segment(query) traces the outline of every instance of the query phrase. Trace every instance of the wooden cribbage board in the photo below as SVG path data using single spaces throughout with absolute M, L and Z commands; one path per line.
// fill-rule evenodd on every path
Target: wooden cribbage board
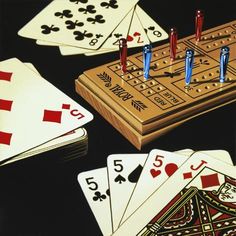
M 145 144 L 182 123 L 196 116 L 232 102 L 236 100 L 236 20 L 229 23 L 204 31 L 200 42 L 196 42 L 194 35 L 185 38 L 178 41 L 176 60 L 171 63 L 169 49 L 169 43 L 157 47 L 153 49 L 150 73 L 150 77 L 147 81 L 143 76 L 143 62 L 142 53 L 135 54 L 127 58 L 127 73 L 123 76 L 120 67 L 120 61 L 118 60 L 84 72 L 75 82 L 77 92 L 86 100 L 108 121 L 135 146 L 139 149 Z M 226 80 L 223 84 L 219 82 L 219 70 L 220 48 L 226 45 L 230 47 L 230 59 L 227 71 Z M 185 50 L 192 48 L 195 53 L 191 86 L 185 86 Z

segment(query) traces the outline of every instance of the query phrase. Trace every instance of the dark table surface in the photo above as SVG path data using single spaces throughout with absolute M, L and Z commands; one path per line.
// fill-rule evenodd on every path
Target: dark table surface
M 0 0 L 0 60 L 16 57 L 25 62 L 32 62 L 43 76 L 61 90 L 77 101 L 94 114 L 94 120 L 85 126 L 89 135 L 89 151 L 86 156 L 72 161 L 63 163 L 54 159 L 50 162 L 50 155 L 43 159 L 39 158 L 25 160 L 0 168 L 0 235 L 26 236 L 83 235 L 102 235 L 77 182 L 77 174 L 80 172 L 106 166 L 106 159 L 109 154 L 128 153 L 138 153 L 139 151 L 133 146 L 117 131 L 109 124 L 89 105 L 75 93 L 74 84 L 74 79 L 85 70 L 107 63 L 118 58 L 117 52 L 91 57 L 80 55 L 62 57 L 56 47 L 37 46 L 33 40 L 19 37 L 16 32 L 31 19 L 51 1 L 43 0 Z M 232 158 L 236 164 L 236 145 L 235 104 L 231 104 L 191 120 L 149 144 L 143 148 L 142 153 L 146 153 L 155 148 L 172 151 L 188 148 L 196 150 L 225 149 L 230 153 Z M 140 0 L 140 6 L 167 31 L 174 26 L 178 29 L 179 38 L 194 34 L 194 20 L 195 10 L 199 8 L 205 10 L 205 17 L 204 30 L 236 19 L 236 0 L 212 1 L 189 0 L 185 1 L 174 1 Z M 140 52 L 140 48 L 129 50 L 129 54 Z M 158 42 L 154 46 L 164 43 Z

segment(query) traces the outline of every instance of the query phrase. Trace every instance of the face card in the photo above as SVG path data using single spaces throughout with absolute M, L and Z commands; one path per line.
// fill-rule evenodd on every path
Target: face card
M 168 34 L 149 16 L 142 8 L 137 5 L 135 11 L 149 39 L 152 43 L 155 42 L 166 39 L 168 38 Z
M 93 117 L 91 113 L 90 113 L 55 87 L 26 66 L 17 59 L 10 59 L 0 63 L 0 108 L 1 112 L 0 121 L 0 159 L 1 161 L 21 153 L 55 138 L 79 127 L 90 121 Z
M 219 160 L 228 164 L 233 165 L 233 163 L 232 159 L 230 155 L 227 151 L 223 150 L 210 150 L 198 151 L 194 151 L 190 149 L 184 149 L 186 150 L 175 151 L 175 153 L 180 153 L 178 154 L 189 156 L 189 157 L 195 153 L 199 153 L 198 152 L 207 154 L 208 155 Z
M 206 154 L 219 160 L 228 164 L 233 165 L 233 163 L 232 159 L 230 155 L 227 151 L 223 150 L 208 150 L 204 151 L 199 151 L 195 153 L 199 153 L 198 152 Z
M 236 173 L 234 167 L 212 158 L 205 154 L 197 153 L 190 158 L 156 191 L 147 200 L 113 235 L 118 236 L 124 235 L 128 231 L 130 236 L 161 235 L 184 235 L 200 235 L 234 235 L 236 231 L 235 223 L 236 215 Z
M 78 176 L 78 181 L 81 187 L 90 207 L 104 236 L 108 236 L 112 234 L 112 228 L 111 215 L 109 195 L 109 190 L 107 174 L 107 168 L 102 168 L 94 170 L 93 170 L 80 173 Z
M 130 194 L 130 199 L 126 202 L 130 205 L 127 205 L 124 215 L 121 222 L 120 223 L 124 222 L 131 214 L 133 212 L 162 184 L 171 174 L 167 175 L 169 176 L 165 176 L 160 179 L 157 179 L 158 183 L 148 180 L 145 186 L 145 180 L 149 178 L 145 176 L 143 178 L 143 182 L 140 181 L 142 181 L 141 176 L 136 186 L 133 187 L 133 191 L 131 195 Z M 201 152 L 200 153 L 206 154 L 216 159 L 224 162 L 228 164 L 233 165 L 232 159 L 231 158 L 228 152 L 224 150 L 216 150 L 202 151 L 194 152 L 194 151 L 190 149 L 185 149 L 187 150 L 180 150 L 173 153 L 178 154 L 185 156 L 187 156 L 178 161 L 180 161 L 183 163 L 188 158 L 195 153 Z M 168 169 L 168 166 L 177 167 L 176 163 L 174 158 L 171 159 L 172 163 L 167 161 L 167 163 L 165 167 L 165 171 L 169 170 Z M 144 167 L 142 175 L 144 175 L 145 171 L 147 170 L 148 164 L 148 160 L 147 158 L 147 162 Z M 151 170 L 150 168 L 150 174 L 151 172 L 152 168 Z
M 138 0 L 131 0 L 127 2 L 123 1 L 114 1 L 104 0 L 90 1 L 92 0 L 80 1 L 67 0 L 65 1 L 53 1 L 18 32 L 20 36 L 63 44 L 90 49 L 98 49 L 108 37 L 111 33 L 131 9 L 136 4 Z

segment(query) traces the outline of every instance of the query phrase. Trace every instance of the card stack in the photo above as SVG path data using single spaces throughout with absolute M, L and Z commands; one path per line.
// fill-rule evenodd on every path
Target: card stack
M 107 157 L 107 167 L 84 172 L 78 174 L 78 181 L 81 187 L 91 209 L 97 221 L 103 235 L 125 236 L 155 236 L 159 235 L 163 236 L 194 235 L 236 235 L 236 173 L 230 156 L 228 152 L 223 150 L 199 151 L 195 151 L 188 149 L 172 152 L 155 149 L 148 154 L 114 154 Z
M 118 43 L 120 38 L 126 38 L 128 47 L 130 48 L 142 46 L 146 44 L 153 43 L 168 38 L 168 34 L 137 5 L 138 0 L 121 1 L 113 0 L 67 0 L 63 1 L 53 1 L 18 32 L 19 36 L 36 39 L 37 44 L 48 46 L 58 46 L 62 55 L 67 55 L 84 54 L 90 56 L 114 51 L 118 50 Z
M 84 155 L 87 151 L 87 133 L 85 129 L 80 127 L 93 119 L 93 115 L 86 110 L 39 75 L 39 73 L 31 63 L 24 63 L 15 58 L 4 61 L 0 62 L 0 154 L 0 165 L 4 165 L 33 156 L 37 156 L 46 153 L 52 152 L 62 159 L 67 160 Z

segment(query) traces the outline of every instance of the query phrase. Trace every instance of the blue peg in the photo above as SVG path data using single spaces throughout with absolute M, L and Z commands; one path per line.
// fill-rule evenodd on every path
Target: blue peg
M 188 49 L 187 51 L 186 49 L 185 65 L 185 81 L 186 85 L 189 85 L 191 82 L 192 72 L 194 60 L 194 51 L 192 49 Z
M 150 66 L 152 54 L 152 48 L 151 44 L 147 44 L 149 45 L 145 45 L 143 48 L 143 60 L 144 74 L 144 78 L 147 79 L 148 79 L 149 75 Z
M 222 82 L 222 84 L 225 80 L 225 79 L 227 68 L 228 63 L 229 59 L 229 51 L 230 51 L 229 47 L 225 46 L 221 48 L 220 57 L 220 82 Z

